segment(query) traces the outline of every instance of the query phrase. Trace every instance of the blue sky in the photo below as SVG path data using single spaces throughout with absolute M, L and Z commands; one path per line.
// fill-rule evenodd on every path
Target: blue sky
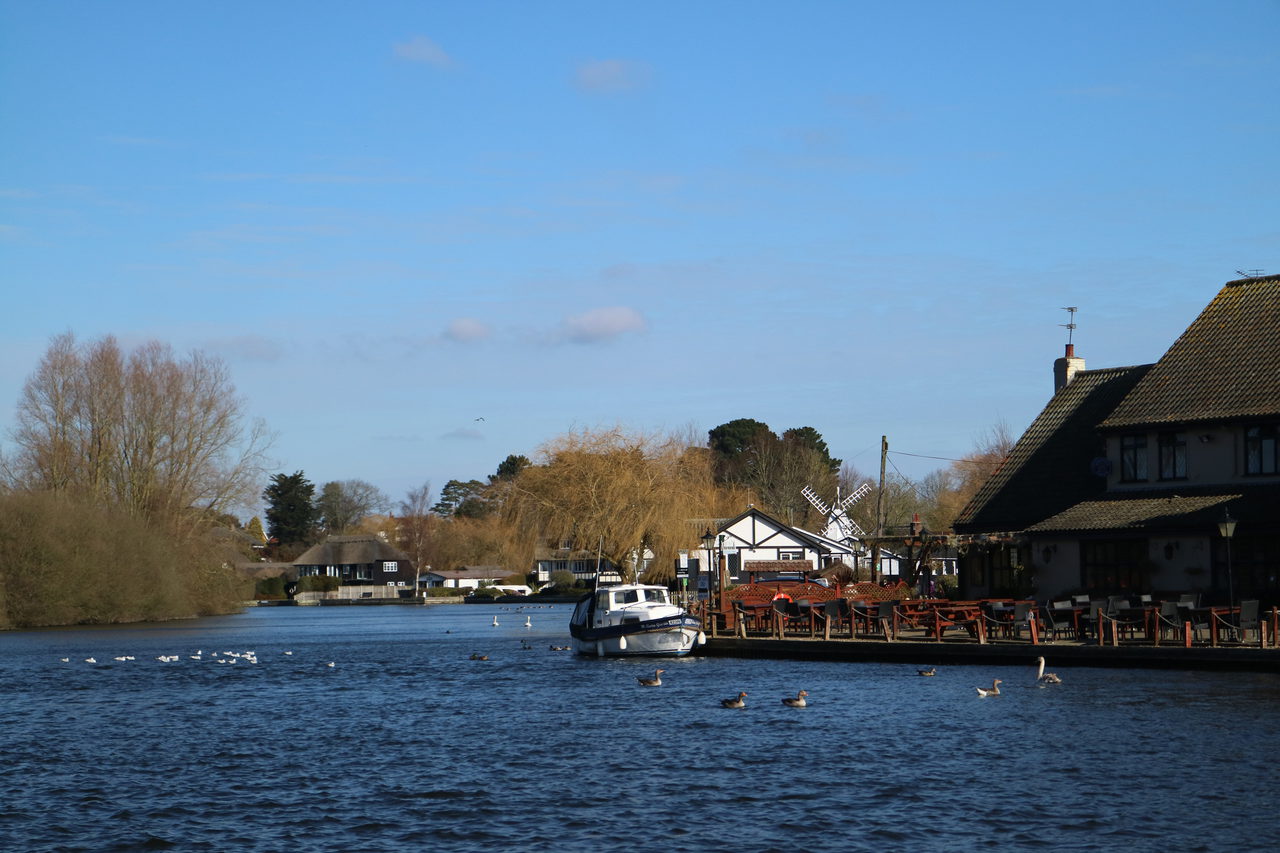
M 1092 368 L 1155 361 L 1237 269 L 1280 270 L 1278 2 L 991 3 L 720 2 L 2 3 L 0 12 L 0 422 L 7 428 L 22 385 L 54 334 L 162 341 L 223 356 L 249 411 L 275 430 L 279 471 L 303 470 L 314 481 L 365 478 L 397 498 L 420 483 L 486 477 L 508 453 L 526 453 L 570 429 L 622 425 L 638 431 L 704 431 L 738 417 L 819 429 L 835 454 L 872 475 L 886 434 L 897 470 L 916 478 L 966 452 L 998 420 L 1020 433 L 1052 393 L 1051 367 L 1066 341 L 1064 305 L 1079 306 L 1076 348 Z

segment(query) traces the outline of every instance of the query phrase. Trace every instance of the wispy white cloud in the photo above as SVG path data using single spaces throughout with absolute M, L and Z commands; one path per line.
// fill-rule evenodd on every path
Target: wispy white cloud
M 626 60 L 611 59 L 586 61 L 578 66 L 575 73 L 575 85 L 582 91 L 598 93 L 618 93 L 642 88 L 647 86 L 652 76 L 651 67 L 645 63 Z
M 443 434 L 441 438 L 445 440 L 454 441 L 479 441 L 483 440 L 483 434 L 477 429 L 466 427 L 462 427 Z
M 450 340 L 461 343 L 467 343 L 485 339 L 491 335 L 491 328 L 486 324 L 473 318 L 464 317 L 455 319 L 450 322 L 444 333 L 444 337 Z
M 623 306 L 614 306 L 593 309 L 565 319 L 562 324 L 562 338 L 572 343 L 587 344 L 608 342 L 629 333 L 639 333 L 648 328 L 644 317 L 634 308 Z
M 426 36 L 418 35 L 406 42 L 396 43 L 393 48 L 396 58 L 406 61 L 431 65 L 440 68 L 447 68 L 453 66 L 453 59 L 435 42 Z
M 270 363 L 279 361 L 282 354 L 279 344 L 273 339 L 260 335 L 250 334 L 213 339 L 205 341 L 205 348 L 230 358 L 241 361 Z

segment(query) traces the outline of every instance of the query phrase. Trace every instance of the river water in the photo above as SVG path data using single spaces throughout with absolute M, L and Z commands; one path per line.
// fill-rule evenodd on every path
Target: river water
M 663 687 L 640 687 L 635 676 L 652 673 L 654 662 L 581 659 L 550 647 L 568 644 L 569 604 L 517 611 L 500 605 L 425 607 L 258 608 L 235 616 L 144 626 L 63 629 L 0 634 L 0 849 L 8 851 L 416 851 L 875 850 L 950 851 L 983 848 L 1077 850 L 1272 850 L 1280 836 L 1280 677 L 1256 674 L 1056 668 L 1064 684 L 1036 688 L 1033 667 L 949 667 L 929 679 L 902 665 L 706 659 L 666 660 Z M 1002 677 L 1002 696 L 980 699 L 973 687 Z M 747 709 L 723 710 L 718 700 L 747 690 Z M 789 709 L 779 700 L 804 688 L 810 707 Z M 231 652 L 255 651 L 258 662 L 217 663 Z

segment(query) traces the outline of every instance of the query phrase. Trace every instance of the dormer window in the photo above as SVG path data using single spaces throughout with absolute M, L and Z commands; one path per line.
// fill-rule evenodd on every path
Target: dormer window
M 1266 424 L 1247 428 L 1245 432 L 1245 473 L 1254 475 L 1280 474 L 1280 456 L 1277 452 L 1279 428 L 1276 424 Z
M 1165 432 L 1158 435 L 1159 470 L 1159 479 L 1164 480 L 1177 480 L 1186 479 L 1187 475 L 1186 460 L 1186 435 L 1182 433 Z
M 1121 482 L 1145 482 L 1148 478 L 1147 447 L 1147 439 L 1145 433 L 1121 436 Z

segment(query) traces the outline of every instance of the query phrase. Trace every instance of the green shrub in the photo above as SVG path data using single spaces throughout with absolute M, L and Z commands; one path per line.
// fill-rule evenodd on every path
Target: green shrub
M 284 578 L 280 576 L 265 578 L 257 581 L 255 585 L 255 598 L 262 600 L 277 600 L 285 598 Z
M 337 590 L 340 582 L 339 578 L 326 576 L 306 576 L 298 579 L 298 592 L 331 592 Z

